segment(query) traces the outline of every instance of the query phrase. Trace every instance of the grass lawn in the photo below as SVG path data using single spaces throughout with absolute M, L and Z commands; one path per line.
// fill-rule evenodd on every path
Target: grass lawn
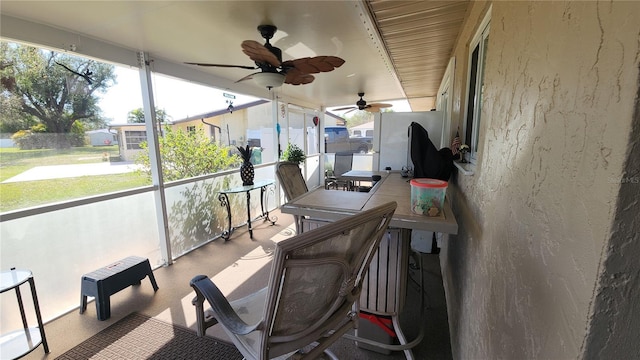
M 8 211 L 94 195 L 138 187 L 150 184 L 146 177 L 133 173 L 94 176 L 8 183 L 0 183 L 0 212 Z M 35 166 L 77 164 L 101 162 L 105 152 L 111 155 L 118 155 L 117 146 L 103 146 L 99 147 L 85 146 L 87 147 L 58 150 L 49 149 L 35 150 L 21 150 L 14 148 L 0 148 L 0 182 L 19 174 Z

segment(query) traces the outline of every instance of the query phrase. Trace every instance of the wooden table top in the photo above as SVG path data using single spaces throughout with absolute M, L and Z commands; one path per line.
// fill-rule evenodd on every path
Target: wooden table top
M 450 206 L 448 199 L 446 199 L 443 211 L 439 216 L 433 217 L 415 214 L 411 210 L 411 187 L 409 183 L 410 178 L 402 178 L 399 173 L 392 173 L 384 177 L 373 187 L 369 193 L 337 190 L 328 190 L 321 187 L 316 188 L 285 204 L 281 207 L 281 211 L 285 213 L 335 221 L 346 216 L 392 201 L 397 201 L 397 207 L 389 227 L 429 231 L 453 234 L 457 234 L 458 225 Z
M 357 181 L 371 181 L 373 175 L 378 175 L 384 178 L 389 174 L 385 171 L 376 171 L 356 170 L 351 170 L 341 175 L 341 178 Z

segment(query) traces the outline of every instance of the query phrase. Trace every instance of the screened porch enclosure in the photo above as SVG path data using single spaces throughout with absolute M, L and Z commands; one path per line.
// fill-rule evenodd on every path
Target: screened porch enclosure
M 170 181 L 161 175 L 157 165 L 164 160 L 158 144 L 167 133 L 168 126 L 175 132 L 206 128 L 215 134 L 210 141 L 224 151 L 235 151 L 235 147 L 257 142 L 260 158 L 255 165 L 255 179 L 275 179 L 274 164 L 278 161 L 277 144 L 298 141 L 308 152 L 308 162 L 302 167 L 311 185 L 319 183 L 320 165 L 324 159 L 319 156 L 319 133 L 309 131 L 310 120 L 319 114 L 317 110 L 299 107 L 292 108 L 291 116 L 277 119 L 272 115 L 277 102 L 262 101 L 245 104 L 237 103 L 234 113 L 226 111 L 163 123 L 163 127 L 157 125 L 158 119 L 147 112 L 144 123 L 136 125 L 137 137 L 148 144 L 151 185 L 51 202 L 44 201 L 42 205 L 8 211 L 0 214 L 1 262 L 3 269 L 15 267 L 31 270 L 34 276 L 43 318 L 47 322 L 79 307 L 80 280 L 82 275 L 132 255 L 148 258 L 153 268 L 170 265 L 175 259 L 211 241 L 223 241 L 219 236 L 230 227 L 239 227 L 247 222 L 247 199 L 244 193 L 229 196 L 230 224 L 226 207 L 220 202 L 219 193 L 222 189 L 242 186 L 238 166 L 231 164 L 230 168 L 212 173 Z M 139 73 L 140 90 L 145 108 L 162 107 L 167 96 L 153 86 L 144 86 L 160 80 L 160 76 L 150 72 L 148 68 L 140 68 Z M 2 322 L 0 331 L 5 332 L 20 327 L 20 315 L 15 310 L 17 305 L 15 297 L 3 296 L 1 311 Z M 278 183 L 266 188 L 264 207 L 269 211 L 276 209 L 282 202 Z M 251 191 L 250 213 L 256 224 L 260 222 L 261 207 L 260 189 Z M 274 130 L 276 121 L 280 123 L 286 135 L 279 138 Z M 31 302 L 28 294 L 24 294 L 28 315 Z M 113 178 L 105 176 L 90 176 L 108 182 Z M 22 187 L 28 187 L 34 182 L 22 182 Z M 159 97 L 158 103 L 154 103 L 154 95 Z M 287 109 L 292 105 L 281 103 Z

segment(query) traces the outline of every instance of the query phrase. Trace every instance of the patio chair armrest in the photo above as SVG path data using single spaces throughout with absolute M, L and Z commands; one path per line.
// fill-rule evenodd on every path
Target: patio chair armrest
M 206 298 L 215 314 L 216 319 L 221 323 L 229 330 L 235 334 L 241 335 L 245 335 L 261 328 L 261 322 L 251 325 L 244 322 L 237 314 L 232 307 L 229 302 L 216 285 L 205 275 L 196 275 L 190 282 L 191 287 L 200 295 Z

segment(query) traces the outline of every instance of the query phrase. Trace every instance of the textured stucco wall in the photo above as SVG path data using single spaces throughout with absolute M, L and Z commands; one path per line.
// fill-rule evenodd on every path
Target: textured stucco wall
M 583 341 L 584 355 L 585 359 L 602 359 L 606 358 L 617 359 L 640 357 L 640 286 L 640 160 L 640 99 L 640 75 L 638 81 L 638 91 L 633 119 L 630 143 L 627 152 L 626 164 L 621 178 L 612 180 L 620 183 L 617 209 L 611 232 L 612 237 L 606 249 L 606 259 L 603 264 L 590 317 L 588 336 Z
M 607 306 L 607 300 L 615 298 L 616 276 L 638 277 L 637 273 L 600 276 L 616 266 L 633 271 L 633 264 L 611 257 L 610 245 L 617 243 L 625 244 L 636 260 L 640 258 L 638 247 L 628 233 L 638 232 L 638 220 L 628 226 L 630 213 L 621 214 L 617 201 L 628 154 L 638 83 L 638 66 L 640 59 L 640 2 L 493 2 L 491 12 L 491 23 L 480 136 L 481 153 L 474 176 L 455 176 L 449 188 L 460 231 L 446 241 L 441 254 L 454 357 L 462 359 L 529 358 L 567 359 L 588 356 L 595 333 L 607 333 L 605 315 L 631 314 L 632 305 Z M 456 60 L 453 101 L 453 130 L 462 120 L 469 43 L 488 4 L 475 2 L 454 53 Z M 627 283 L 625 296 L 640 297 L 640 290 Z M 618 326 L 618 337 L 637 335 L 638 329 L 624 333 L 624 326 Z M 607 287 L 612 294 L 604 296 Z

